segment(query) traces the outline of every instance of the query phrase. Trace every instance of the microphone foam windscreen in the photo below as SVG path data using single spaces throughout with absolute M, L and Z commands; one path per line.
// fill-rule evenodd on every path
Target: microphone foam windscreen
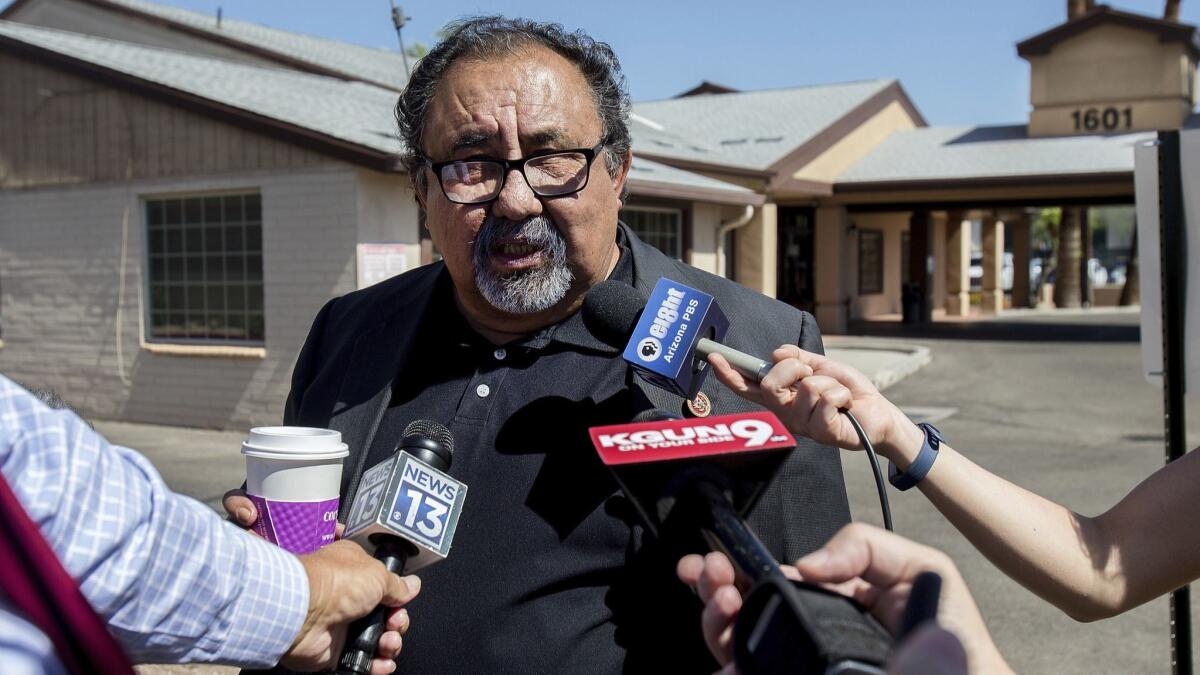
M 629 284 L 614 280 L 605 280 L 591 288 L 586 294 L 582 307 L 582 314 L 585 325 L 598 338 L 616 346 L 622 347 L 632 333 L 647 299 L 642 293 Z
M 416 436 L 432 440 L 441 445 L 447 453 L 452 453 L 454 444 L 451 432 L 443 425 L 435 421 L 421 419 L 409 423 L 404 430 L 402 437 L 409 437 Z

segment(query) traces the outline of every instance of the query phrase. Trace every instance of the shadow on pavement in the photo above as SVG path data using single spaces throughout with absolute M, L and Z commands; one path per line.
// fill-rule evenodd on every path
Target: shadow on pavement
M 960 322 L 937 322 L 918 325 L 889 321 L 855 321 L 850 323 L 848 334 L 853 335 L 906 338 L 972 339 L 1000 341 L 1054 342 L 1140 342 L 1140 330 L 1136 315 L 1108 315 L 1099 317 L 1025 318 L 1014 320 L 997 319 Z

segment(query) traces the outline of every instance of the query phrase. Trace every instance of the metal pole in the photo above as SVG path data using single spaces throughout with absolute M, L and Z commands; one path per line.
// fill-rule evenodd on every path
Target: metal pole
M 403 60 L 406 79 L 411 73 L 407 55 L 403 41 L 402 34 L 402 29 L 410 17 L 406 17 L 401 7 L 396 4 L 395 0 L 391 0 L 391 14 L 394 26 L 397 36 L 401 55 Z
M 1179 131 L 1160 131 L 1158 161 L 1160 231 L 1164 404 L 1164 419 L 1166 438 L 1167 464 L 1179 458 L 1186 452 L 1185 437 L 1186 426 L 1184 402 L 1186 371 L 1184 356 L 1184 296 L 1186 275 L 1185 233 Z M 1186 584 L 1170 595 L 1172 671 L 1175 675 L 1191 675 L 1193 671 L 1190 590 Z

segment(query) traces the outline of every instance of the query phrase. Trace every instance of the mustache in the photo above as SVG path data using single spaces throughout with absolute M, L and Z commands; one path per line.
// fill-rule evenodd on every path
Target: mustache
M 547 216 L 537 215 L 518 222 L 488 216 L 480 228 L 473 242 L 472 256 L 477 289 L 489 303 L 502 311 L 514 314 L 528 314 L 546 310 L 562 300 L 570 288 L 573 277 L 568 261 L 566 240 L 553 222 Z M 501 277 L 490 266 L 490 256 L 499 243 L 518 241 L 539 250 L 543 259 L 540 265 Z
M 522 221 L 513 221 L 488 215 L 472 243 L 476 260 L 484 259 L 495 243 L 508 239 L 519 239 L 524 243 L 544 250 L 553 259 L 566 258 L 566 241 L 551 220 L 543 215 L 533 216 Z

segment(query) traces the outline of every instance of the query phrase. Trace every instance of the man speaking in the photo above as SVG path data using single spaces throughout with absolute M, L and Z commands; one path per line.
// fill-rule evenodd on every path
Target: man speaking
M 668 662 L 681 673 L 715 668 L 698 635 L 698 602 L 672 579 L 679 552 L 702 549 L 700 543 L 646 537 L 630 505 L 590 448 L 587 427 L 628 421 L 644 409 L 682 410 L 684 400 L 633 378 L 620 359 L 619 349 L 595 337 L 578 312 L 587 290 L 607 278 L 621 280 L 647 292 L 662 275 L 715 295 L 734 323 L 726 342 L 751 353 L 766 353 L 781 340 L 820 352 L 820 335 L 811 316 L 662 255 L 617 221 L 630 165 L 629 102 L 617 59 L 607 45 L 557 25 L 487 16 L 450 25 L 444 40 L 419 61 L 396 107 L 407 165 L 428 231 L 444 260 L 329 302 L 318 315 L 296 366 L 284 421 L 340 430 L 352 450 L 343 477 L 343 507 L 352 503 L 361 472 L 393 452 L 402 429 L 415 418 L 446 423 L 457 441 L 452 475 L 472 486 L 449 558 L 423 572 L 423 593 L 411 607 L 421 618 L 407 637 L 400 669 L 409 672 L 635 672 Z M 768 488 L 749 520 L 775 555 L 789 561 L 816 548 L 850 519 L 837 451 L 805 441 Z M 704 391 L 718 414 L 754 408 L 712 380 Z M 244 525 L 253 521 L 252 505 L 235 495 L 225 505 Z

